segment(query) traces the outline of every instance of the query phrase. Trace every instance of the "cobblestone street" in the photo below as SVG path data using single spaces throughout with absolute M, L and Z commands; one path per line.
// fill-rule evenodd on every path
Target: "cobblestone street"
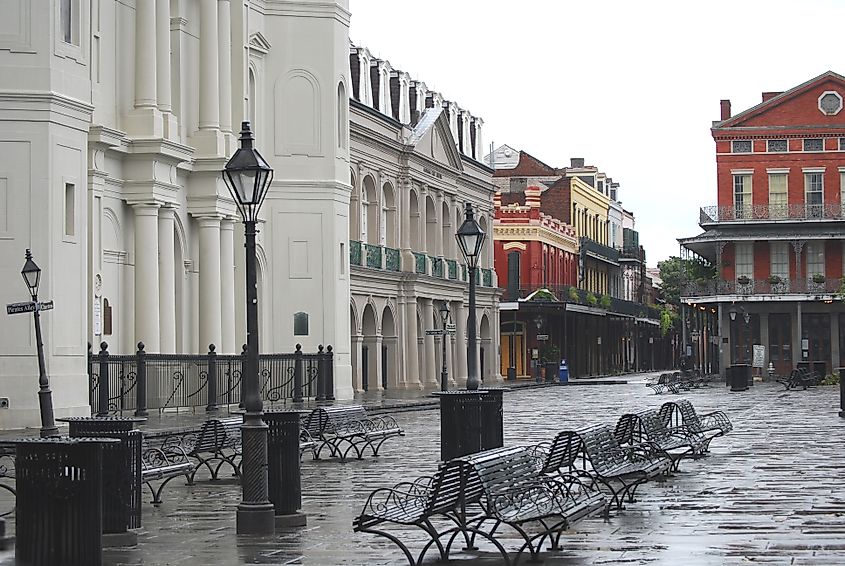
M 681 471 L 665 482 L 645 484 L 638 492 L 638 501 L 611 515 L 608 523 L 600 518 L 585 519 L 560 539 L 565 550 L 541 554 L 548 565 L 627 564 L 721 565 L 726 564 L 845 564 L 845 495 L 843 491 L 845 420 L 838 416 L 838 387 L 819 387 L 805 391 L 784 391 L 779 384 L 758 384 L 744 392 L 732 393 L 716 382 L 708 387 L 683 394 L 702 412 L 723 408 L 734 423 L 733 433 L 713 441 L 710 457 L 681 463 Z M 309 526 L 263 538 L 235 537 L 235 509 L 241 495 L 237 481 L 201 482 L 191 488 L 176 480 L 164 492 L 164 504 L 157 509 L 145 502 L 138 547 L 104 551 L 104 565 L 224 565 L 257 564 L 344 565 L 396 565 L 407 563 L 400 552 L 384 539 L 352 533 L 352 522 L 371 490 L 435 471 L 439 452 L 439 412 L 429 409 L 395 413 L 407 437 L 387 441 L 380 457 L 342 464 L 334 459 L 313 461 L 306 455 L 302 467 L 303 507 Z M 559 430 L 600 422 L 614 422 L 624 412 L 657 406 L 680 395 L 655 395 L 639 381 L 629 384 L 533 388 L 514 391 L 505 396 L 505 445 L 526 444 L 548 439 Z M 491 546 L 475 554 L 456 552 L 453 557 L 461 564 L 500 564 Z M 0 554 L 0 564 L 14 564 L 11 552 Z M 423 540 L 410 532 L 407 540 Z

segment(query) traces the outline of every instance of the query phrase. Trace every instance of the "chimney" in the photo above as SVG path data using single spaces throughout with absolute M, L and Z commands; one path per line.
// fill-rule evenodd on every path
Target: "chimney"
M 731 116 L 731 103 L 729 99 L 725 99 L 720 101 L 721 113 L 721 120 L 723 121 L 729 119 Z
M 782 94 L 782 92 L 762 92 L 762 102 L 765 102 L 778 95 Z
M 583 158 L 578 158 L 572 157 L 574 158 L 570 158 L 571 166 L 571 168 L 583 168 L 585 164 L 585 159 Z
M 525 205 L 531 208 L 540 208 L 541 204 L 541 190 L 537 185 L 533 185 L 525 188 Z

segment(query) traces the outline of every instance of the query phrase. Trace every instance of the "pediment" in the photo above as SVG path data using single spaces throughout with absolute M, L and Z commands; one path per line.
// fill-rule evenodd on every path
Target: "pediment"
M 262 54 L 267 54 L 271 48 L 271 44 L 261 32 L 254 32 L 250 37 L 249 42 L 249 46 L 250 50 L 258 52 Z
M 423 155 L 448 168 L 458 171 L 463 171 L 460 155 L 457 149 L 456 143 L 449 127 L 447 116 L 441 109 L 428 108 L 416 125 L 409 141 L 414 148 L 415 153 Z
M 796 87 L 772 97 L 765 101 L 728 119 L 716 124 L 716 128 L 761 128 L 773 125 L 780 126 L 799 126 L 827 124 L 834 126 L 845 125 L 845 77 L 829 71 Z

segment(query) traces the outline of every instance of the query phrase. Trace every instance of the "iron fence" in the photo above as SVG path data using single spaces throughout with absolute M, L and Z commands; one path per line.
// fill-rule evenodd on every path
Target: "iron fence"
M 143 416 L 148 410 L 157 410 L 205 407 L 210 412 L 221 406 L 238 405 L 241 401 L 242 374 L 246 358 L 245 351 L 238 355 L 219 355 L 212 344 L 207 355 L 146 353 L 143 343 L 139 343 L 137 353 L 129 355 L 109 355 L 107 343 L 103 342 L 98 353 L 92 353 L 90 345 L 88 354 L 89 400 L 93 414 L 102 415 L 130 412 Z M 321 345 L 316 353 L 303 353 L 299 344 L 293 354 L 260 354 L 258 372 L 261 399 L 271 405 L 333 398 L 333 354 L 331 346 L 325 349 Z
M 782 204 L 767 204 L 708 206 L 700 208 L 700 224 L 723 222 L 818 220 L 845 220 L 845 207 L 839 203 L 828 203 L 812 204 L 802 203 L 790 204 L 784 203 Z
M 845 279 L 812 277 L 808 278 L 789 278 L 771 277 L 767 279 L 753 279 L 740 277 L 734 280 L 710 279 L 682 282 L 681 297 L 698 297 L 722 295 L 770 295 L 793 294 L 830 295 L 843 293 Z

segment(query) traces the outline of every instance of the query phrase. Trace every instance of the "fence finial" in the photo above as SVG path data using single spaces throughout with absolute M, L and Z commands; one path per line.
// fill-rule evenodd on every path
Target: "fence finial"
M 102 351 L 106 351 L 108 348 L 108 346 L 107 342 L 103 341 L 100 345 L 100 350 Z
M 145 348 L 145 344 L 141 341 L 139 341 L 137 345 L 138 350 L 140 351 L 144 351 Z
M 214 344 L 212 342 L 208 347 L 209 353 L 211 353 L 215 352 L 216 348 Z

